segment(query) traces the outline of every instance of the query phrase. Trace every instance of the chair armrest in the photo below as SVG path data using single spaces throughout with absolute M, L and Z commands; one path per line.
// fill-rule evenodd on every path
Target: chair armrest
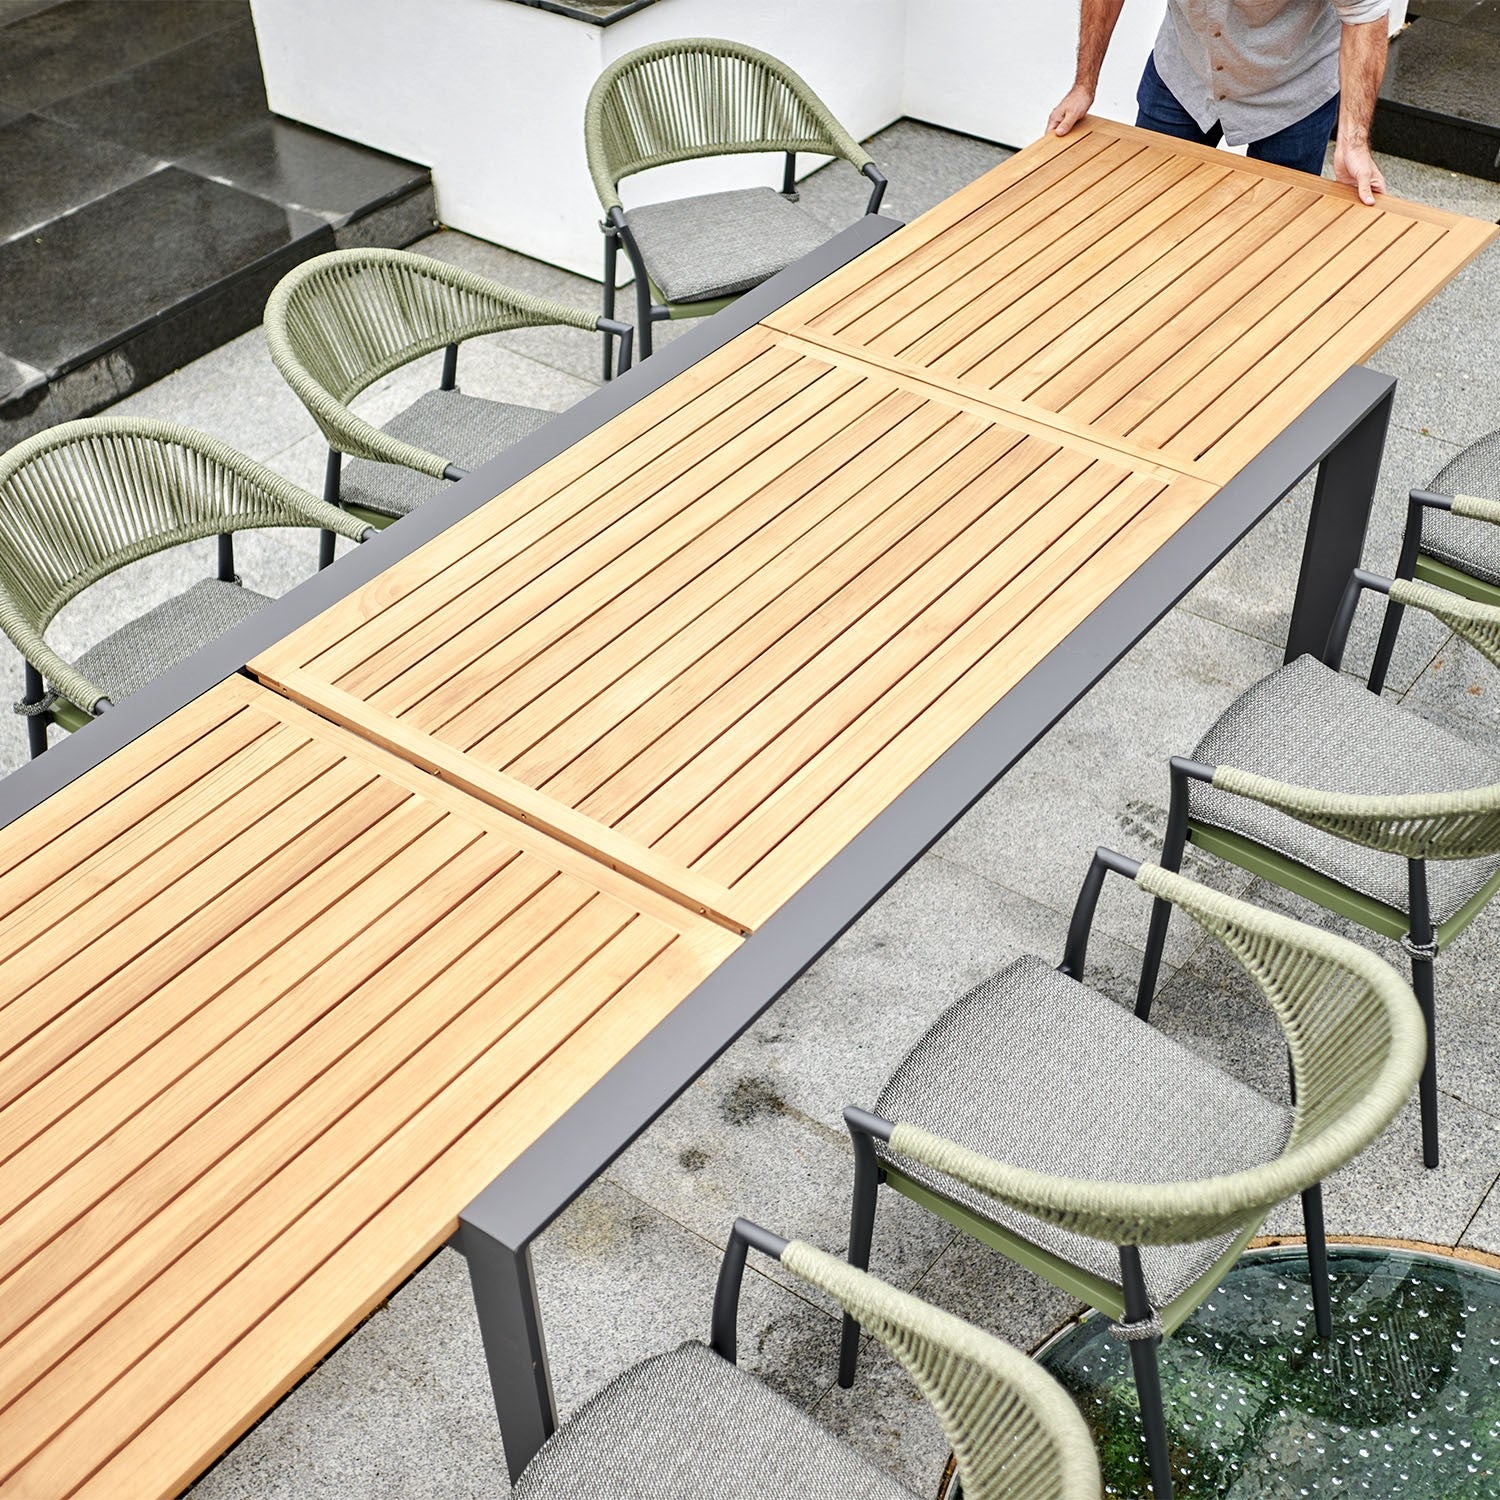
M 861 169 L 862 175 L 869 179 L 874 186 L 867 204 L 866 214 L 870 215 L 878 212 L 885 191 L 888 184 L 888 180 L 873 161 L 867 161 Z
M 28 662 L 54 690 L 92 716 L 107 697 L 105 690 L 57 653 L 31 623 L 7 592 L 0 591 L 0 627 Z
M 789 1242 L 744 1218 L 737 1218 L 729 1236 L 716 1285 L 712 1315 L 710 1348 L 731 1364 L 737 1360 L 737 1315 L 748 1248 L 754 1247 L 775 1259 L 780 1259 Z
M 1105 878 L 1108 873 L 1116 873 L 1134 881 L 1141 867 L 1140 862 L 1104 847 L 1098 847 L 1095 853 L 1075 904 L 1066 939 L 1063 959 L 1059 966 L 1061 972 L 1077 980 L 1082 980 L 1089 937 Z

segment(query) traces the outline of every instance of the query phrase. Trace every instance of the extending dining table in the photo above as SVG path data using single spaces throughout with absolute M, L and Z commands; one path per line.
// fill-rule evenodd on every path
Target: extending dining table
M 548 1223 L 1305 474 L 1319 469 L 1287 652 L 1320 649 L 1365 535 L 1395 382 L 1358 365 L 1495 235 L 1495 227 L 1387 197 L 1370 210 L 1344 187 L 1093 119 L 1024 150 L 913 223 L 865 218 L 0 784 L 7 839 L 0 857 L 0 1496 L 169 1495 L 188 1482 L 436 1249 L 453 1237 L 467 1256 L 510 1471 L 517 1475 L 556 1422 L 529 1246 Z

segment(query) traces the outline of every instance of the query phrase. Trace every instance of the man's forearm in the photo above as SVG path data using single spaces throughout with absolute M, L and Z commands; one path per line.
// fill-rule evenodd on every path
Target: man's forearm
M 1096 90 L 1104 58 L 1123 4 L 1123 0 L 1081 0 L 1080 15 L 1080 33 L 1075 86 L 1082 86 L 1092 91 Z
M 1373 115 L 1386 64 L 1388 51 L 1388 20 L 1383 16 L 1373 21 L 1342 25 L 1340 48 L 1340 109 L 1337 129 L 1339 142 L 1347 147 L 1368 146 Z

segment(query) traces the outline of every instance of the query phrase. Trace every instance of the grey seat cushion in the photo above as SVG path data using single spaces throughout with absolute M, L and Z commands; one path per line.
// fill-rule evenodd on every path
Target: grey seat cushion
M 1446 511 L 1428 510 L 1423 516 L 1422 551 L 1484 581 L 1500 586 L 1500 527 L 1476 520 L 1457 517 Z M 1426 488 L 1436 493 L 1449 495 L 1462 494 L 1500 501 L 1500 431 L 1496 431 L 1468 446 L 1447 463 Z
M 874 1467 L 793 1404 L 698 1342 L 691 1342 L 630 1368 L 592 1397 L 537 1453 L 513 1492 L 513 1500 L 658 1500 L 670 1496 L 757 1500 L 909 1500 L 913 1493 Z
M 1096 1181 L 1191 1181 L 1241 1170 L 1278 1157 L 1290 1134 L 1291 1113 L 1105 997 L 1031 956 L 1021 957 L 952 1005 L 903 1060 L 876 1101 L 876 1112 L 893 1121 L 916 1124 L 991 1158 L 1060 1177 Z M 1121 1278 L 1117 1247 L 1043 1222 L 882 1148 L 883 1158 L 920 1183 L 1117 1287 Z M 1206 1272 L 1234 1240 L 1230 1235 L 1190 1245 L 1142 1247 L 1142 1265 L 1153 1306 L 1163 1307 Z
M 212 579 L 203 581 L 119 628 L 79 656 L 74 664 L 102 688 L 115 704 L 191 654 L 194 650 L 232 628 L 271 600 L 234 583 Z
M 1303 656 L 1252 687 L 1230 707 L 1198 745 L 1193 758 L 1211 765 L 1226 764 L 1311 789 L 1374 795 L 1456 790 L 1500 784 L 1500 758 L 1374 693 L 1309 656 Z M 1408 905 L 1406 860 L 1375 851 L 1314 828 L 1258 802 L 1193 783 L 1189 811 L 1195 820 L 1245 836 L 1404 913 Z M 1500 855 L 1478 860 L 1429 862 L 1427 872 L 1433 920 L 1440 925 L 1474 895 L 1500 866 Z
M 694 302 L 737 294 L 758 284 L 831 238 L 828 227 L 769 187 L 759 187 L 687 198 L 630 209 L 627 218 L 652 280 L 670 302 Z
M 380 429 L 396 438 L 444 456 L 460 468 L 473 469 L 546 424 L 556 414 L 550 411 L 490 401 L 453 391 L 430 391 Z M 446 482 L 401 466 L 356 458 L 344 464 L 339 492 L 342 502 L 396 517 L 409 513 L 442 488 Z

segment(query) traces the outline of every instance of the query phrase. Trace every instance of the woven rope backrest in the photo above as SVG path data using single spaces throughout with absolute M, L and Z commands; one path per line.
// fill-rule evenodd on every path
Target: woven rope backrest
M 1465 518 L 1478 520 L 1494 525 L 1500 525 L 1500 500 L 1470 495 L 1460 494 L 1453 497 L 1452 513 Z M 1496 492 L 1500 492 L 1499 484 Z
M 623 178 L 650 168 L 701 157 L 750 152 L 792 151 L 836 155 L 862 168 L 870 159 L 806 83 L 784 63 L 756 49 L 722 39 L 688 38 L 655 44 L 624 55 L 604 70 L 591 91 L 585 113 L 585 137 L 591 174 L 605 208 L 619 205 L 618 184 Z
M 275 364 L 327 432 L 320 404 L 342 406 L 377 379 L 421 355 L 477 335 L 560 322 L 591 329 L 594 318 L 511 289 L 429 258 L 394 250 L 347 250 L 330 252 L 301 264 L 280 280 L 267 303 L 265 322 L 268 346 Z
M 1073 1402 L 1051 1376 L 1020 1352 L 998 1339 L 803 1242 L 793 1241 L 782 1255 L 782 1265 L 826 1293 L 885 1346 L 907 1372 L 936 1413 L 956 1457 L 965 1500 L 1086 1500 L 1101 1493 L 1100 1474 L 1088 1430 Z
M 170 424 L 91 419 L 61 425 L 24 442 L 0 458 L 0 582 L 6 606 L 40 634 L 62 606 L 95 581 L 122 566 L 179 543 L 246 527 L 305 524 L 307 519 L 278 498 L 278 490 L 293 488 L 267 471 L 258 482 L 246 473 L 254 466 L 240 454 L 206 435 Z
M 918 1160 L 1039 1219 L 1112 1243 L 1138 1245 L 1188 1243 L 1250 1226 L 1277 1203 L 1311 1185 L 1352 1158 L 1382 1130 L 1404 1103 L 1421 1068 L 1426 1036 L 1414 996 L 1404 980 L 1384 961 L 1349 941 L 1217 893 L 1155 866 L 1142 865 L 1137 884 L 1189 912 L 1244 967 L 1271 1004 L 1292 1051 L 1298 1086 L 1297 1114 L 1291 1139 L 1280 1157 L 1234 1174 L 1196 1181 L 1143 1184 L 1063 1179 L 992 1160 L 914 1126 L 897 1123 L 889 1144 L 895 1153 Z

